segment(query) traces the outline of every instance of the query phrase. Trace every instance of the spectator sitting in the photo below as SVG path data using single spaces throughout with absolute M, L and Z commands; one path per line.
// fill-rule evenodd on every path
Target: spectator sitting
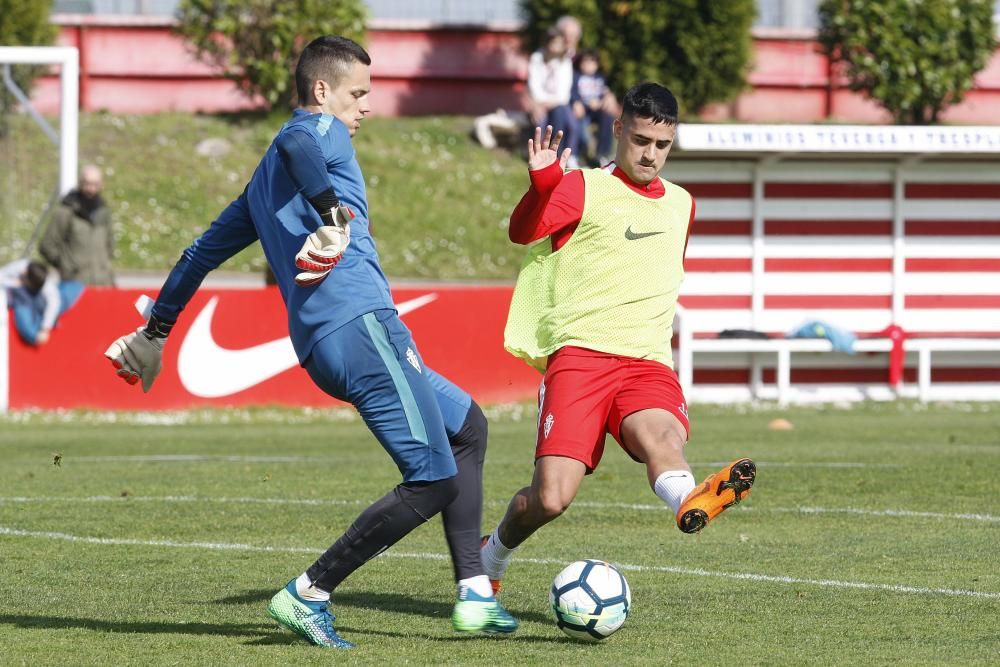
M 548 31 L 544 47 L 532 54 L 529 60 L 527 84 L 529 95 L 526 108 L 531 123 L 537 126 L 552 125 L 554 134 L 562 130 L 564 145 L 571 146 L 576 125 L 570 105 L 570 99 L 573 80 L 573 68 L 571 60 L 566 55 L 567 50 L 566 39 L 559 30 L 553 28 Z
M 473 135 L 482 146 L 489 149 L 500 147 L 511 149 L 519 148 L 522 141 L 522 136 L 528 125 L 527 115 L 522 112 L 508 112 L 503 109 L 498 109 L 494 112 L 474 118 Z
M 566 41 L 566 55 L 571 60 L 576 59 L 577 52 L 582 36 L 582 25 L 579 19 L 572 15 L 563 15 L 558 19 L 554 25 L 555 29 L 562 34 Z
M 58 319 L 79 297 L 83 289 L 82 283 L 74 281 L 60 282 L 58 272 L 49 270 L 43 263 L 22 258 L 0 268 L 0 286 L 6 290 L 9 307 L 13 310 L 15 327 L 22 339 L 30 345 L 41 346 L 48 342 L 50 334 Z
M 101 194 L 103 183 L 101 170 L 93 165 L 87 165 L 81 171 L 79 187 L 67 194 L 54 214 L 39 247 L 40 254 L 53 267 L 57 269 L 63 280 L 78 281 L 88 285 L 114 285 L 112 262 L 114 251 L 114 240 L 109 209 Z
M 495 148 L 499 146 L 512 149 L 520 147 L 534 126 L 545 121 L 547 114 L 538 111 L 529 89 L 522 95 L 521 110 L 511 111 L 500 109 L 493 113 L 477 117 L 474 122 L 473 135 L 486 148 Z M 579 19 L 571 15 L 563 15 L 556 21 L 549 34 L 555 32 L 561 34 L 565 40 L 566 57 L 572 63 L 582 36 L 582 25 Z
M 593 123 L 597 128 L 597 138 L 596 159 L 599 164 L 605 164 L 612 160 L 613 127 L 617 102 L 604 77 L 599 70 L 599 56 L 595 49 L 584 49 L 579 53 L 571 96 L 571 104 L 578 123 L 574 135 L 574 143 L 569 146 L 580 161 L 584 158 L 589 126 Z

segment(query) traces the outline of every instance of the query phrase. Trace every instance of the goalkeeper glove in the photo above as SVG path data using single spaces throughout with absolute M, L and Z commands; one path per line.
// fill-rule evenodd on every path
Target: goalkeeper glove
M 350 242 L 350 221 L 356 217 L 348 206 L 337 206 L 320 215 L 324 224 L 307 237 L 305 243 L 295 258 L 295 266 L 302 271 L 295 276 L 295 282 L 300 286 L 305 287 L 317 284 L 334 268 L 341 259 Z
M 149 322 L 132 333 L 120 337 L 110 345 L 105 354 L 117 371 L 117 375 L 132 386 L 141 380 L 144 393 L 148 393 L 155 379 L 162 367 L 162 353 L 164 344 L 172 325 L 161 322 L 154 317 L 150 317 Z

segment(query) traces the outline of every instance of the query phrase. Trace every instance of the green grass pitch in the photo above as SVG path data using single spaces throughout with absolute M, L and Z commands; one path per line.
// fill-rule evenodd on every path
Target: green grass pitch
M 334 595 L 337 628 L 359 648 L 335 655 L 307 645 L 272 622 L 265 610 L 269 596 L 322 552 L 365 505 L 398 481 L 397 472 L 360 421 L 342 412 L 244 410 L 158 415 L 77 414 L 11 415 L 0 419 L 0 665 L 67 665 L 490 664 L 865 665 L 997 664 L 1000 660 L 1000 425 L 996 405 L 923 406 L 903 403 L 838 408 L 730 408 L 694 406 L 688 457 L 699 479 L 738 455 L 758 460 L 758 485 L 744 504 L 727 512 L 698 536 L 682 535 L 646 484 L 644 471 L 613 445 L 566 515 L 526 542 L 505 579 L 504 603 L 523 623 L 513 638 L 467 638 L 454 635 L 449 619 L 455 593 L 440 522 L 436 519 L 354 574 Z M 620 632 L 601 645 L 579 643 L 561 635 L 548 610 L 547 587 L 564 564 L 580 558 L 601 558 L 620 565 L 633 590 L 633 613 Z M 533 409 L 492 410 L 484 530 L 494 527 L 512 493 L 531 478 Z M 777 416 L 791 420 L 794 431 L 770 431 L 766 423 Z

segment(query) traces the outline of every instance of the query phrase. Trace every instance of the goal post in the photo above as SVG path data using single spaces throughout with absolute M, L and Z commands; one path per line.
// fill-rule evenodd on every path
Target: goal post
M 60 197 L 76 187 L 78 174 L 79 108 L 79 53 L 76 47 L 54 46 L 46 47 L 0 46 L 0 85 L 16 99 L 21 110 L 30 116 L 58 149 L 58 183 L 54 188 Z M 58 131 L 54 130 L 32 104 L 26 93 L 17 86 L 12 75 L 12 66 L 20 65 L 59 66 L 59 120 Z M 9 406 L 10 372 L 10 335 L 11 327 L 5 288 L 0 287 L 0 413 L 6 412 Z M 35 232 L 40 229 L 36 223 Z
M 9 361 L 10 357 L 9 346 L 9 319 L 6 289 L 0 286 L 0 414 L 6 413 L 9 405 Z
M 0 46 L 0 65 L 6 73 L 9 65 L 60 65 L 60 70 L 59 151 L 59 194 L 66 194 L 77 185 L 78 141 L 79 67 L 79 53 L 77 47 L 44 47 Z

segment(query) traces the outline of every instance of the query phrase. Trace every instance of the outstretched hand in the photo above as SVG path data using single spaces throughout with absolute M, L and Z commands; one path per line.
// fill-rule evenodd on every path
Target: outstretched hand
M 541 127 L 536 127 L 534 137 L 528 140 L 528 165 L 530 172 L 542 169 L 558 161 L 561 169 L 565 170 L 571 152 L 569 148 L 564 149 L 560 155 L 557 150 L 563 137 L 563 131 L 558 131 L 553 137 L 553 129 L 550 125 L 545 127 L 545 133 L 543 138 Z
M 144 331 L 145 325 L 133 332 L 119 338 L 112 343 L 104 354 L 109 359 L 116 370 L 116 374 L 132 386 L 141 380 L 144 393 L 148 393 L 162 366 L 162 355 L 165 337 L 150 335 Z

